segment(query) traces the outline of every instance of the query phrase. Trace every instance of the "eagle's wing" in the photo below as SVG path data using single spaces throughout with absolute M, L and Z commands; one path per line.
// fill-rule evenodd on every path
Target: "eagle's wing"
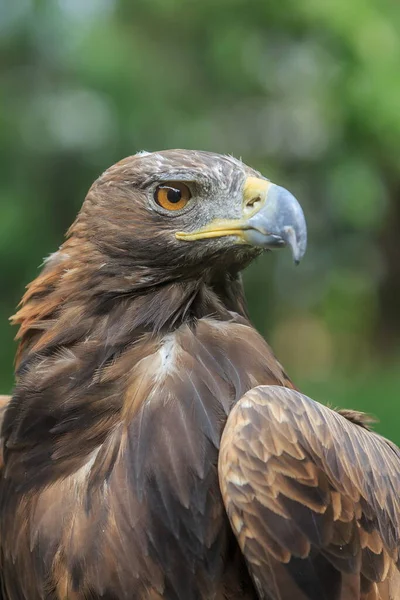
M 262 386 L 249 391 L 237 404 L 230 414 L 223 434 L 219 459 L 220 486 L 229 518 L 261 598 L 272 600 L 400 600 L 399 550 L 400 542 L 400 451 L 395 445 L 351 420 L 351 414 L 342 415 L 293 390 L 276 386 Z

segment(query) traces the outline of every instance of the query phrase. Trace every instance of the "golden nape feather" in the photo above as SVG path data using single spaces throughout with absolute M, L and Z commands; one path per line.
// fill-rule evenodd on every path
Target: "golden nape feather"
M 249 318 L 240 272 L 262 252 L 289 246 L 296 263 L 306 251 L 307 230 L 302 209 L 293 195 L 237 159 L 206 152 L 170 150 L 129 156 L 106 171 L 92 184 L 79 214 L 58 251 L 48 257 L 39 276 L 29 286 L 13 322 L 19 329 L 13 398 L 0 397 L 2 464 L 0 483 L 0 600 L 389 600 L 400 600 L 399 563 L 399 449 L 370 430 L 367 416 L 351 411 L 334 412 L 301 395 Z

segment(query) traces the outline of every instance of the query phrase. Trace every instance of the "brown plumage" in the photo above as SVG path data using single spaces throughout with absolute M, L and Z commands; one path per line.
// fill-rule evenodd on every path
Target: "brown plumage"
M 400 599 L 399 548 L 400 514 L 399 509 L 400 487 L 400 450 L 391 443 L 338 413 L 313 401 L 296 391 L 274 386 L 260 386 L 248 392 L 231 411 L 222 439 L 219 461 L 221 490 L 230 520 L 250 569 L 263 597 L 283 600 L 302 599 Z M 355 413 L 356 423 L 361 415 Z M 346 417 L 354 417 L 346 411 Z
M 47 259 L 40 275 L 28 288 L 14 322 L 20 326 L 13 399 L 1 398 L 3 454 L 0 500 L 1 591 L 3 600 L 212 600 L 376 600 L 400 600 L 398 573 L 398 510 L 400 461 L 398 448 L 369 431 L 366 418 L 350 411 L 341 415 L 302 396 L 294 387 L 269 347 L 249 322 L 239 272 L 263 250 L 289 244 L 297 262 L 305 251 L 306 235 L 303 213 L 294 198 L 239 161 L 211 153 L 177 150 L 135 155 L 111 167 L 93 185 L 61 249 Z

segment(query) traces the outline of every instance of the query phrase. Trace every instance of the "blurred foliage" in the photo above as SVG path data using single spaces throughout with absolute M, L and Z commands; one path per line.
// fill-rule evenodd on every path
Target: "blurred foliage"
M 136 151 L 175 147 L 207 149 L 239 156 L 273 180 L 291 189 L 304 205 L 309 227 L 309 250 L 301 266 L 295 269 L 287 252 L 263 257 L 247 271 L 245 278 L 252 316 L 292 375 L 317 399 L 372 412 L 382 419 L 381 431 L 400 442 L 400 412 L 396 405 L 400 398 L 399 346 L 400 320 L 400 4 L 389 0 L 284 0 L 277 2 L 254 0 L 20 0 L 0 3 L 0 261 L 1 283 L 0 310 L 0 384 L 4 393 L 12 387 L 13 331 L 8 322 L 27 282 L 34 278 L 42 258 L 57 248 L 76 213 L 91 182 L 110 164 Z

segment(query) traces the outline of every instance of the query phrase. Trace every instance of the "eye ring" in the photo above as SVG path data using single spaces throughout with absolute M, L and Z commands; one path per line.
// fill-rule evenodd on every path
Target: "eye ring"
M 156 203 L 164 209 L 170 211 L 175 211 L 183 209 L 187 204 L 191 197 L 191 193 L 189 187 L 184 183 L 176 181 L 171 181 L 158 185 L 154 192 L 154 199 Z

